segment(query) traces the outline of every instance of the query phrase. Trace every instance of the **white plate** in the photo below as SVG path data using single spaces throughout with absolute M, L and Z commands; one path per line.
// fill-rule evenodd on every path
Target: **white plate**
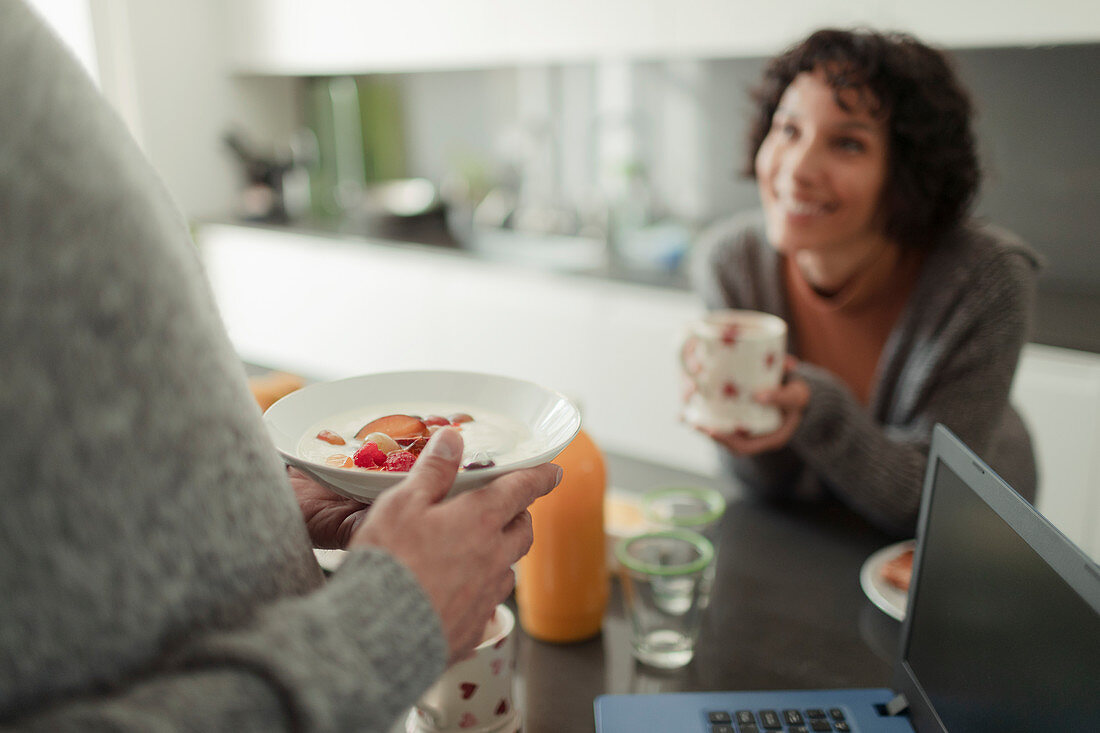
M 900 621 L 904 620 L 907 603 L 907 593 L 886 582 L 881 575 L 882 568 L 889 562 L 904 552 L 915 547 L 915 540 L 906 540 L 886 547 L 875 552 L 864 562 L 860 574 L 860 583 L 865 594 L 877 607 L 892 617 Z
M 383 472 L 334 467 L 301 458 L 298 454 L 298 446 L 305 432 L 329 417 L 362 408 L 365 413 L 374 405 L 433 402 L 469 405 L 472 413 L 478 408 L 517 420 L 530 430 L 539 452 L 527 458 L 488 468 L 458 472 L 451 494 L 478 487 L 505 473 L 550 462 L 570 443 L 581 425 L 578 408 L 563 395 L 530 382 L 509 377 L 470 372 L 448 371 L 417 371 L 380 373 L 309 385 L 280 399 L 265 412 L 264 421 L 275 446 L 286 462 L 297 467 L 341 494 L 358 500 L 371 500 L 407 476 L 405 472 Z

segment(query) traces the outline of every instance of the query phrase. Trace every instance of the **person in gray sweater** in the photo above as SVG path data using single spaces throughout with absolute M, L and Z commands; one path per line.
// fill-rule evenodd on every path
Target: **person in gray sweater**
M 229 343 L 184 220 L 111 109 L 52 33 L 21 2 L 0 2 L 0 510 L 0 731 L 385 731 L 452 662 L 477 645 L 493 608 L 509 594 L 515 579 L 510 566 L 531 546 L 529 503 L 555 486 L 561 469 L 551 464 L 510 474 L 479 490 L 443 500 L 458 468 L 462 438 L 449 428 L 435 435 L 408 478 L 365 510 L 298 475 L 290 477 L 267 436 L 240 362 Z M 326 582 L 310 545 L 348 548 L 346 560 Z
M 971 106 L 945 56 L 906 35 L 822 30 L 771 61 L 756 95 L 756 118 L 749 135 L 747 175 L 756 179 L 764 210 L 742 213 L 712 227 L 694 249 L 689 267 L 695 289 L 710 309 L 746 309 L 770 312 L 788 321 L 791 358 L 783 385 L 756 398 L 781 409 L 783 424 L 772 435 L 720 434 L 701 428 L 719 444 L 722 463 L 731 479 L 750 494 L 775 499 L 837 499 L 891 535 L 911 536 L 915 528 L 932 428 L 938 421 L 948 426 L 1026 498 L 1035 499 L 1036 462 L 1027 429 L 1008 399 L 1019 356 L 1029 332 L 1039 258 L 1012 234 L 969 218 L 968 212 L 980 179 L 971 126 Z

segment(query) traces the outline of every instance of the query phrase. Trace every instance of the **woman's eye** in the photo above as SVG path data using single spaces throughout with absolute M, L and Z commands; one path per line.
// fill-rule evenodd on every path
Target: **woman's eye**
M 863 152 L 866 148 L 863 142 L 854 138 L 840 138 L 833 143 L 839 149 L 848 152 Z
M 781 135 L 788 138 L 792 138 L 797 136 L 798 131 L 795 125 L 791 123 L 781 123 L 777 123 L 776 128 Z

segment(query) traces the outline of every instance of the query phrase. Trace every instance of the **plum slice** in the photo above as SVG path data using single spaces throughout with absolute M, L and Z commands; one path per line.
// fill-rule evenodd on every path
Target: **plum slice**
M 388 435 L 400 444 L 404 440 L 414 440 L 420 437 L 425 437 L 429 435 L 429 430 L 423 421 L 415 417 L 402 414 L 395 414 L 378 418 L 366 424 L 356 433 L 355 438 L 360 441 L 367 435 L 373 432 L 380 432 Z

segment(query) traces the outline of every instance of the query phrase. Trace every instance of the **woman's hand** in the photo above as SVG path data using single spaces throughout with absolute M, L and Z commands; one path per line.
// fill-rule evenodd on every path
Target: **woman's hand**
M 793 369 L 797 362 L 793 357 L 787 356 L 784 383 L 775 389 L 763 390 L 754 395 L 755 400 L 761 404 L 777 407 L 781 416 L 781 425 L 773 432 L 761 435 L 752 435 L 742 429 L 737 430 L 732 433 L 723 433 L 706 428 L 697 428 L 735 455 L 748 456 L 777 450 L 786 446 L 797 429 L 810 399 L 810 387 L 805 381 L 793 375 Z
M 328 549 L 344 549 L 356 529 L 362 521 L 370 505 L 342 496 L 319 484 L 307 475 L 292 467 L 287 467 L 288 475 L 314 547 Z
M 349 547 L 372 546 L 383 548 L 406 565 L 422 585 L 440 617 L 453 662 L 468 656 L 479 642 L 494 608 L 510 594 L 516 581 L 511 566 L 529 550 L 533 539 L 532 522 L 527 507 L 537 498 L 549 492 L 560 481 L 561 469 L 551 463 L 503 475 L 481 488 L 446 498 L 458 470 L 463 447 L 459 432 L 445 427 L 434 434 L 405 480 L 381 495 L 352 538 Z

